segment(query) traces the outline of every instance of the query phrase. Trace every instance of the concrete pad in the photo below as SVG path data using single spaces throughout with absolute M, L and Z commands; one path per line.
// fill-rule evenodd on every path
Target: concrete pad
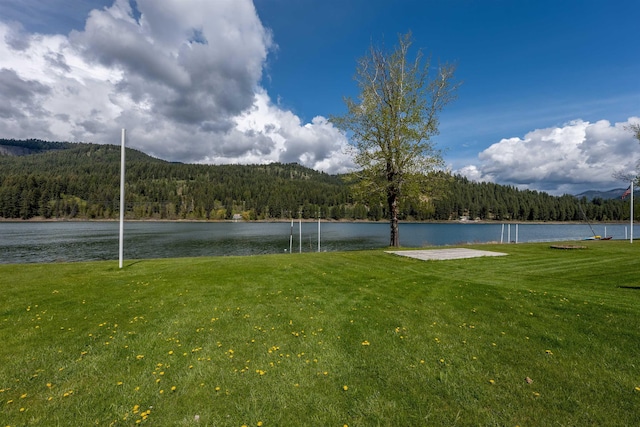
M 489 256 L 504 256 L 508 254 L 498 252 L 461 248 L 449 248 L 447 249 L 412 250 L 392 251 L 385 251 L 388 253 L 396 255 L 409 257 L 422 260 L 447 260 L 471 258 Z

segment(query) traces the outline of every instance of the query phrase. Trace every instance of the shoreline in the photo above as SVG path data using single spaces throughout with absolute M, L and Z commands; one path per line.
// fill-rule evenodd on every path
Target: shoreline
M 466 224 L 470 225 L 477 224 L 527 224 L 538 225 L 542 224 L 555 225 L 573 225 L 588 224 L 584 221 L 528 221 L 506 220 L 482 220 L 414 221 L 401 220 L 398 224 Z M 140 219 L 129 219 L 125 218 L 123 222 L 178 223 L 290 223 L 292 219 L 279 219 L 257 220 L 207 220 L 185 219 L 156 219 L 152 218 Z M 0 218 L 0 223 L 46 223 L 69 222 L 119 222 L 119 219 L 97 219 L 75 218 L 52 218 L 34 217 L 29 219 L 11 218 Z M 376 221 L 368 220 L 340 220 L 321 218 L 321 222 L 326 223 L 356 223 L 389 224 L 388 219 Z M 630 223 L 628 221 L 591 221 L 591 224 L 606 225 L 625 225 Z M 293 218 L 293 222 L 315 223 L 318 222 L 318 218 L 299 219 Z

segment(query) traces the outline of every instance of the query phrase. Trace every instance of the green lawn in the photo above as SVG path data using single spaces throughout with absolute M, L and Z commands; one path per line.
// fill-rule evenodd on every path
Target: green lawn
M 421 261 L 389 255 L 381 251 L 128 261 L 120 271 L 116 261 L 66 264 L 0 265 L 0 420 L 2 426 L 152 425 L 157 426 L 400 426 L 461 425 L 533 426 L 640 425 L 640 243 L 594 241 L 585 250 L 558 250 L 542 244 L 468 246 L 504 252 L 509 256 L 445 261 Z

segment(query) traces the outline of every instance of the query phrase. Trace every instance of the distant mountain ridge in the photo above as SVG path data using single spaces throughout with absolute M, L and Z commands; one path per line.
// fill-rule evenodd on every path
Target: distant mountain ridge
M 68 149 L 73 147 L 72 143 L 64 142 L 53 142 L 34 139 L 24 140 L 4 139 L 0 139 L 0 156 L 11 157 L 25 156 L 44 152 L 54 150 Z
M 63 150 L 72 148 L 79 144 L 67 142 L 55 142 L 36 139 L 23 140 L 5 139 L 0 138 L 0 156 L 13 157 L 27 156 L 54 150 Z M 579 199 L 584 197 L 591 201 L 598 198 L 604 200 L 619 199 L 627 188 L 617 188 L 608 191 L 588 190 L 574 196 Z M 167 162 L 173 164 L 183 164 L 180 162 Z M 634 194 L 638 192 L 639 189 L 635 189 Z
M 152 157 L 140 151 L 126 148 L 126 219 L 193 220 L 230 220 L 239 215 L 246 220 L 281 220 L 301 217 L 305 219 L 320 217 L 332 220 L 383 220 L 388 214 L 384 200 L 374 193 L 364 198 L 354 194 L 351 184 L 358 177 L 347 175 L 329 175 L 297 164 L 209 165 L 173 163 Z M 0 219 L 53 219 L 112 219 L 117 217 L 119 209 L 121 146 L 100 144 L 0 139 Z M 583 215 L 575 195 L 552 196 L 546 193 L 490 183 L 472 182 L 461 176 L 438 173 L 432 177 L 441 187 L 432 197 L 403 201 L 400 219 L 408 221 L 445 221 L 465 219 L 501 221 L 582 221 Z M 616 189 L 604 200 L 603 192 L 583 193 L 583 197 L 596 197 L 581 205 L 587 217 L 596 221 L 616 221 L 628 218 L 629 203 L 619 199 L 625 189 Z
M 620 199 L 627 188 L 617 188 L 611 190 L 605 191 L 589 190 L 576 195 L 575 197 L 580 198 L 578 199 L 585 197 L 589 200 L 593 200 L 598 198 L 606 200 L 615 199 Z M 638 189 L 634 189 L 634 197 L 638 194 Z

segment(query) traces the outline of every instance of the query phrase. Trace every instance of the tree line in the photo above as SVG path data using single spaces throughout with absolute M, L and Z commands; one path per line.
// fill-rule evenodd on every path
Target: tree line
M 618 199 L 608 199 L 596 198 L 589 200 L 584 197 L 579 199 L 571 195 L 555 196 L 533 190 L 520 190 L 512 186 L 506 186 L 493 183 L 481 183 L 471 182 L 465 177 L 455 176 L 450 185 L 447 197 L 437 202 L 434 218 L 439 220 L 452 219 L 457 216 L 471 219 L 509 221 L 584 221 L 586 216 L 588 220 L 601 221 L 618 221 L 628 219 L 630 214 L 629 202 Z
M 125 187 L 126 219 L 191 220 L 229 220 L 240 217 L 245 220 L 275 220 L 301 217 L 305 219 L 320 217 L 333 220 L 381 220 L 388 218 L 387 205 L 382 201 L 364 203 L 353 196 L 351 177 L 344 175 L 331 175 L 294 164 L 244 165 L 200 165 L 173 163 L 153 158 L 137 150 L 127 149 Z M 79 143 L 57 143 L 35 140 L 21 141 L 0 139 L 0 146 L 29 148 L 34 154 L 19 156 L 0 156 L 0 219 L 115 219 L 119 216 L 120 160 L 120 146 Z M 589 220 L 618 221 L 629 219 L 629 203 L 619 200 L 579 200 L 572 196 L 555 197 L 544 193 L 490 183 L 474 183 L 461 176 L 449 176 L 439 173 L 446 186 L 439 197 L 419 202 L 405 199 L 399 208 L 399 219 L 415 221 L 473 219 L 504 221 L 583 221 L 580 204 Z

